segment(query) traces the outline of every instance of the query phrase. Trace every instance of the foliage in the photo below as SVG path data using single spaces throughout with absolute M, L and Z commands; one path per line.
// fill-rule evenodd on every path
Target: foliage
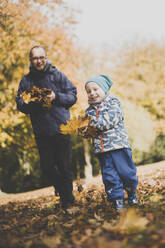
M 85 178 L 85 166 L 87 166 L 85 159 L 85 154 L 83 142 L 83 138 L 80 136 L 76 135 L 72 135 L 73 149 L 72 163 L 72 167 L 74 179 Z M 97 155 L 93 153 L 93 147 L 90 141 L 88 143 L 89 147 L 90 163 L 91 161 L 92 169 L 92 175 L 95 176 L 99 174 L 100 172 L 100 165 L 98 160 L 96 156 Z
M 124 113 L 124 120 L 125 124 L 131 143 L 132 149 L 134 150 L 135 149 L 139 151 L 140 152 L 145 152 L 149 151 L 154 142 L 156 137 L 155 124 L 147 110 L 146 110 L 140 106 L 138 106 L 126 100 L 122 100 L 122 105 Z
M 156 139 L 154 144 L 151 150 L 152 152 L 152 154 L 154 158 L 153 162 L 158 162 L 156 161 L 164 160 L 165 158 L 165 152 L 164 154 L 165 148 L 165 135 L 161 134 L 156 138 Z
M 85 175 L 84 174 L 85 159 L 84 154 L 84 149 L 82 139 L 81 137 L 76 135 L 72 135 L 73 148 L 72 161 L 72 165 L 73 175 L 74 179 L 79 178 L 84 178 Z
M 151 147 L 152 148 L 148 151 L 150 152 L 144 152 L 142 155 L 141 159 L 141 163 L 145 164 L 150 163 L 159 162 L 157 161 L 165 160 L 165 135 L 163 134 L 159 134 L 161 135 L 158 135 L 156 139 L 155 140 L 155 141 Z
M 165 48 L 163 43 L 150 42 L 150 43 L 145 42 L 138 44 L 132 44 L 132 46 L 125 47 L 119 52 L 118 61 L 116 61 L 116 66 L 113 74 L 116 82 L 118 83 L 119 91 L 123 98 L 135 103 L 137 105 L 141 106 L 147 110 L 151 114 L 154 119 L 156 124 L 157 133 L 164 132 L 164 125 L 165 113 L 164 109 L 165 101 L 164 97 L 165 81 L 165 71 L 164 67 L 165 59 Z
M 7 149 L 1 147 L 0 152 L 0 165 L 1 163 L 0 172 L 0 187 L 4 192 L 4 190 L 7 192 L 12 192 L 13 187 L 16 187 L 14 186 L 15 182 L 14 177 L 15 173 L 19 170 L 19 164 L 18 157 L 15 156 L 14 146 L 8 146 Z
M 89 143 L 89 147 L 91 159 L 92 169 L 92 175 L 95 176 L 96 176 L 101 173 L 101 170 L 99 161 L 96 155 L 93 151 L 93 147 L 90 141 Z
M 28 150 L 24 151 L 24 153 L 18 157 L 16 156 L 15 149 L 15 145 L 11 145 L 6 148 L 1 147 L 0 152 L 0 165 L 1 163 L 0 172 L 0 189 L 4 192 L 11 193 L 15 193 L 27 191 L 34 189 L 50 185 L 46 182 L 45 182 L 41 174 L 37 149 L 35 147 Z M 36 158 L 32 155 L 36 153 Z M 28 157 L 27 154 L 29 152 L 31 153 Z M 33 165 L 33 167 L 30 166 Z
M 111 204 L 107 202 L 103 187 L 99 177 L 89 184 L 80 186 L 80 182 L 75 183 L 74 193 L 76 198 L 76 205 L 65 210 L 60 208 L 58 196 L 54 196 L 54 192 L 49 189 L 47 191 L 33 192 L 16 196 L 7 196 L 3 198 L 8 200 L 4 204 L 2 199 L 0 209 L 0 247 L 21 248 L 44 247 L 44 248 L 61 247 L 72 248 L 70 247 L 93 248 L 110 247 L 115 248 L 120 247 L 125 248 L 129 247 L 134 248 L 138 247 L 142 248 L 149 247 L 154 247 L 163 248 L 165 243 L 165 197 L 165 189 L 164 181 L 165 177 L 164 170 L 151 171 L 150 165 L 147 169 L 151 173 L 147 176 L 144 172 L 139 175 L 139 184 L 138 188 L 139 206 L 133 208 L 129 208 L 121 213 L 111 208 Z M 125 198 L 127 208 L 127 195 Z

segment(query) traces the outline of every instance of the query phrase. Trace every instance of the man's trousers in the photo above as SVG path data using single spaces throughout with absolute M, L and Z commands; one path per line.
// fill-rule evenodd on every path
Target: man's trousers
M 70 202 L 74 200 L 74 198 L 72 194 L 73 187 L 72 182 L 72 173 L 71 164 L 72 152 L 71 139 L 70 135 L 67 135 L 57 134 L 53 136 L 39 137 L 36 138 L 36 142 L 38 147 L 40 158 L 40 165 L 43 175 L 48 181 L 51 185 L 53 185 L 56 191 L 59 192 L 60 198 L 62 202 Z

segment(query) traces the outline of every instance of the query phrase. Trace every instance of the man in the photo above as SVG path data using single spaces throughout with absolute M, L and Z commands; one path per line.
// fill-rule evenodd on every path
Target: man
M 71 141 L 69 135 L 64 135 L 60 133 L 60 126 L 62 123 L 66 124 L 66 120 L 70 119 L 70 113 L 69 108 L 76 102 L 77 98 L 76 99 L 77 92 L 75 87 L 67 78 L 64 74 L 51 65 L 47 58 L 45 49 L 39 46 L 35 46 L 30 51 L 30 70 L 28 74 L 23 77 L 20 83 L 16 100 L 18 110 L 26 114 L 30 114 L 30 117 L 34 133 L 40 157 L 40 166 L 43 174 L 54 187 L 57 192 L 59 192 L 62 207 L 67 207 L 74 202 L 74 197 L 72 193 L 73 187 L 72 182 L 71 159 Z M 24 91 L 33 87 L 34 86 L 41 88 L 47 88 L 51 90 L 51 92 L 48 96 L 51 102 L 51 108 L 44 108 L 41 103 L 33 102 L 25 103 L 21 95 Z

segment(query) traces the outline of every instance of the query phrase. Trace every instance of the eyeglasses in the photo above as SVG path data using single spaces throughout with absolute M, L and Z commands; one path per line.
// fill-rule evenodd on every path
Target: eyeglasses
M 39 57 L 32 57 L 32 60 L 35 61 L 41 60 L 42 61 L 46 59 L 46 57 L 45 56 L 41 56 Z

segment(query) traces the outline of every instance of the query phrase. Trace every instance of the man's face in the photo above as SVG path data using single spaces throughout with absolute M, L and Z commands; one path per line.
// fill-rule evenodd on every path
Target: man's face
M 31 63 L 36 70 L 40 71 L 44 70 L 44 69 L 46 65 L 47 59 L 44 49 L 40 48 L 34 48 L 32 51 L 30 60 L 31 62 Z

